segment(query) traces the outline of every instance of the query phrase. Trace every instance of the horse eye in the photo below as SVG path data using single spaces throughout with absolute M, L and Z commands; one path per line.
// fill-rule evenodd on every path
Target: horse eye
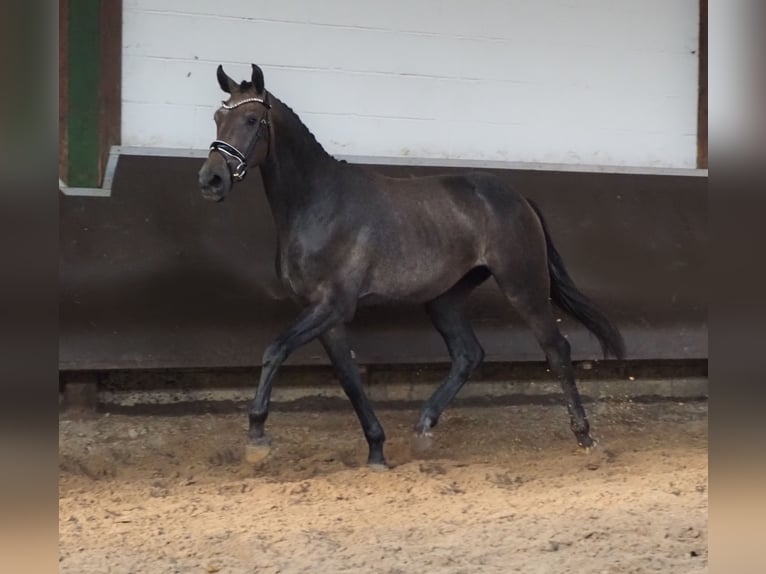
M 254 126 L 257 122 L 257 118 L 255 117 L 248 117 L 247 120 L 247 124 L 251 126 Z

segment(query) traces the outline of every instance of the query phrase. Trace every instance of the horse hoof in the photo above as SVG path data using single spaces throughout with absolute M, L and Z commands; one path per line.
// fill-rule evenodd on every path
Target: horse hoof
M 390 468 L 387 463 L 383 462 L 382 463 L 378 462 L 376 463 L 368 463 L 368 468 L 373 471 L 378 472 L 384 472 L 390 470 Z
M 261 440 L 248 442 L 245 448 L 245 460 L 251 464 L 260 464 L 269 454 L 271 450 L 271 447 L 268 440 L 259 439 Z
M 427 451 L 431 449 L 433 445 L 433 434 L 429 432 L 423 433 L 417 433 L 413 436 L 412 443 L 412 447 L 414 451 L 419 452 L 423 452 Z
M 588 440 L 578 443 L 578 446 L 581 452 L 588 454 L 592 453 L 597 447 L 598 443 L 595 439 L 588 438 Z

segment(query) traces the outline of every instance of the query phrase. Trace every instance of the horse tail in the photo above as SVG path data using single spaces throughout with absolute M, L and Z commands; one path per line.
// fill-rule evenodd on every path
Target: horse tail
M 599 341 L 605 358 L 610 355 L 618 359 L 623 359 L 625 355 L 625 346 L 622 336 L 618 330 L 609 320 L 576 286 L 565 267 L 562 257 L 553 244 L 548 227 L 537 205 L 527 198 L 528 202 L 540 220 L 546 240 L 548 264 L 550 279 L 551 298 L 556 305 L 584 325 Z

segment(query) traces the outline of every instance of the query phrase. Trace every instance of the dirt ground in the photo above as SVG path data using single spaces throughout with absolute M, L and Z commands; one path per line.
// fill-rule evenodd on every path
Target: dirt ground
M 638 404 L 602 402 L 587 406 L 598 447 L 591 455 L 577 451 L 563 406 L 452 407 L 441 419 L 431 449 L 423 453 L 410 448 L 416 410 L 383 410 L 377 412 L 388 434 L 387 455 L 393 468 L 381 473 L 365 468 L 366 445 L 350 407 L 321 412 L 273 412 L 267 425 L 275 448 L 259 468 L 242 461 L 246 419 L 244 413 L 173 416 L 96 415 L 88 420 L 60 419 L 60 571 L 64 573 L 290 573 L 296 572 L 444 573 L 694 573 L 707 571 L 707 404 L 703 402 Z

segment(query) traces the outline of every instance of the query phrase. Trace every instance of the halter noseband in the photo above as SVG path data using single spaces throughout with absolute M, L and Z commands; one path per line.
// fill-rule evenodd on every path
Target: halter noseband
M 222 140 L 215 140 L 209 145 L 209 150 L 217 151 L 223 155 L 232 177 L 233 181 L 242 181 L 245 177 L 248 168 L 247 163 L 248 158 L 253 151 L 259 140 L 261 135 L 261 131 L 263 127 L 269 128 L 268 112 L 271 108 L 270 103 L 264 99 L 251 97 L 230 105 L 222 101 L 222 109 L 231 110 L 248 103 L 259 103 L 267 108 L 267 112 L 260 120 L 254 137 L 251 141 L 245 153 L 243 153 L 234 146 Z M 227 158 L 232 158 L 238 162 L 235 168 L 232 169 Z M 267 158 L 270 151 L 270 134 L 269 136 L 269 147 L 267 151 Z

